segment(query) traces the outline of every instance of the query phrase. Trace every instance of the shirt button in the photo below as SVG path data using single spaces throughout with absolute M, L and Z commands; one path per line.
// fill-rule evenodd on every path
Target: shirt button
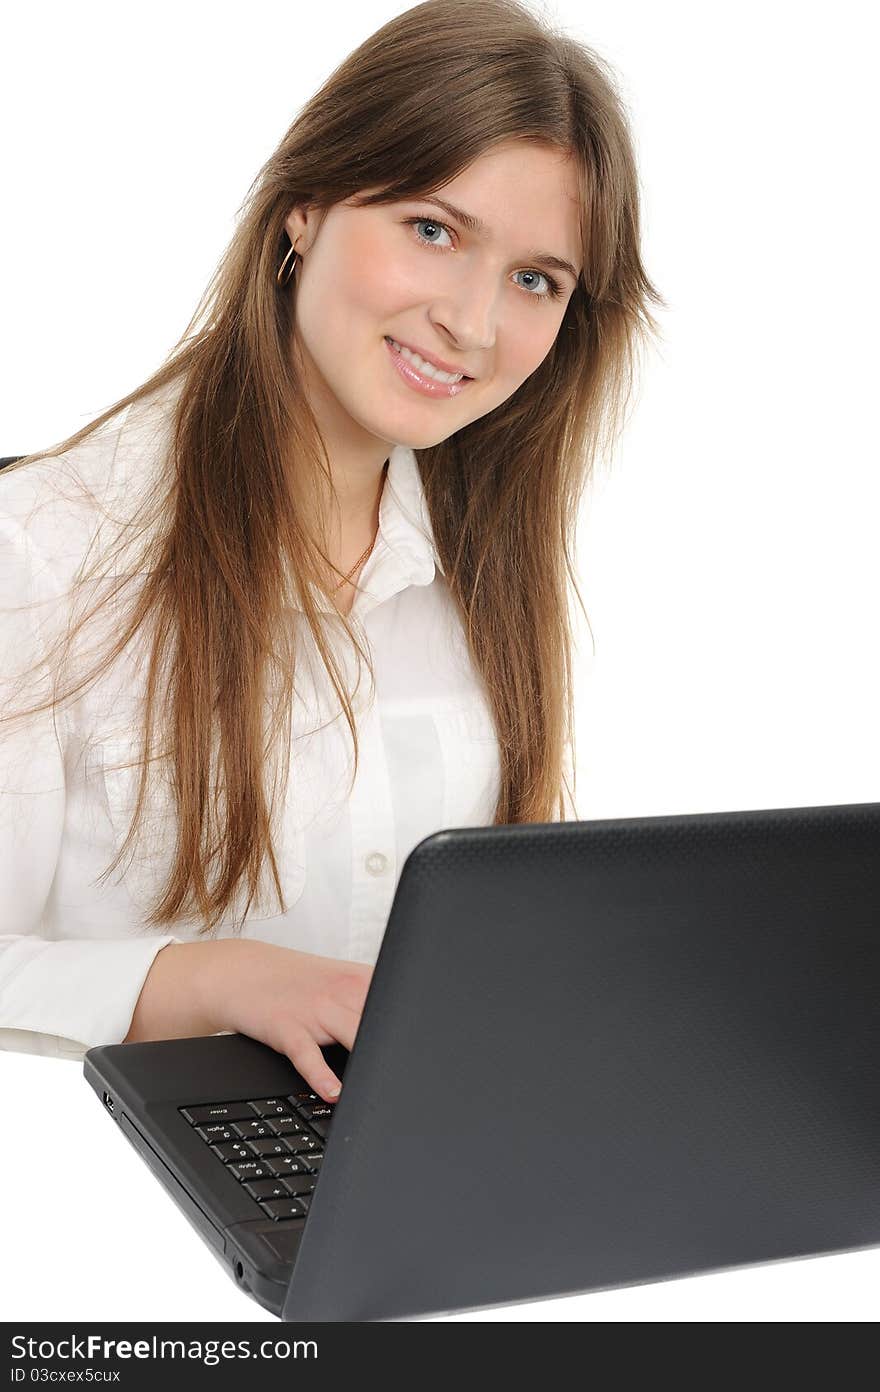
M 379 875 L 384 872 L 388 864 L 387 857 L 383 854 L 379 852 L 373 852 L 368 855 L 365 860 L 365 864 L 368 872 L 374 875 Z

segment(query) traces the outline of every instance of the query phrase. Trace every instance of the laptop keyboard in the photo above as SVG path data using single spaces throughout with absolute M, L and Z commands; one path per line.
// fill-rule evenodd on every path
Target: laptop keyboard
M 177 1108 L 218 1159 L 251 1196 L 261 1213 L 279 1223 L 306 1217 L 323 1158 L 324 1144 L 335 1108 L 312 1092 L 298 1092 L 287 1096 L 193 1105 Z

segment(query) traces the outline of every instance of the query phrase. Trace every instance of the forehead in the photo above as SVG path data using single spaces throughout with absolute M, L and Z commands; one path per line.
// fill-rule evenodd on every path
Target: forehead
M 551 211 L 578 213 L 580 199 L 576 166 L 571 154 L 556 147 L 516 140 L 502 143 L 476 157 L 461 173 L 443 185 L 444 190 L 462 194 L 467 193 L 480 200 L 487 219 L 502 213 L 506 204 L 515 203 L 521 207 L 532 206 L 536 212 Z M 492 196 L 502 194 L 505 199 L 492 205 Z

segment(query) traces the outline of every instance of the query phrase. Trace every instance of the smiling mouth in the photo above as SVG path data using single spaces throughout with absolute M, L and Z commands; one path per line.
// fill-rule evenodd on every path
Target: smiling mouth
M 397 341 L 385 335 L 384 342 L 389 358 L 398 376 L 409 391 L 414 391 L 423 398 L 438 400 L 449 400 L 455 398 L 468 388 L 473 379 L 463 374 L 446 381 L 423 373 L 404 353 L 397 345 Z
M 409 362 L 416 372 L 431 381 L 436 381 L 447 385 L 462 381 L 470 381 L 474 380 L 471 376 L 463 372 L 453 372 L 442 369 L 406 345 L 386 335 L 385 342 Z M 442 373 L 435 377 L 433 373 Z

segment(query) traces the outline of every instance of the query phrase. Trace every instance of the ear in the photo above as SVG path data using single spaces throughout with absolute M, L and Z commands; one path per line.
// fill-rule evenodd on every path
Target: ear
M 304 229 L 304 221 L 301 213 L 299 209 L 293 209 L 285 220 L 285 228 L 292 244 L 296 245 L 298 237 L 301 237 Z
M 321 219 L 319 209 L 306 209 L 297 207 L 292 209 L 285 221 L 285 226 L 292 244 L 296 247 L 298 252 L 305 251 L 315 236 Z

